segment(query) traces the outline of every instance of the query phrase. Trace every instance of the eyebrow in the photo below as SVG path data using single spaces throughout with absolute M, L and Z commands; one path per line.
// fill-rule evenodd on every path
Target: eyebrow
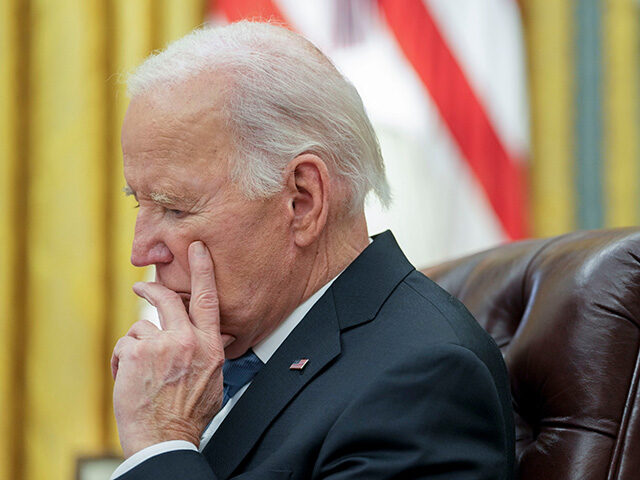
M 153 201 L 160 204 L 170 205 L 187 203 L 193 200 L 190 196 L 186 195 L 183 193 L 176 193 L 164 191 L 153 191 L 149 193 L 149 197 Z M 136 192 L 128 185 L 124 186 L 123 191 L 126 196 L 133 196 L 137 198 Z

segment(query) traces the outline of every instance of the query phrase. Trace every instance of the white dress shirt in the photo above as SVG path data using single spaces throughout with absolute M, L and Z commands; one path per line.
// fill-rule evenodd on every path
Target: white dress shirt
M 202 434 L 199 449 L 193 443 L 183 440 L 174 440 L 162 442 L 145 448 L 136 453 L 124 461 L 111 475 L 110 480 L 114 480 L 151 457 L 171 451 L 182 450 L 202 451 L 225 418 L 252 382 L 249 382 L 238 391 L 215 416 Z M 289 335 L 335 280 L 339 275 L 331 280 L 300 305 L 268 336 L 252 348 L 257 357 L 265 364 Z

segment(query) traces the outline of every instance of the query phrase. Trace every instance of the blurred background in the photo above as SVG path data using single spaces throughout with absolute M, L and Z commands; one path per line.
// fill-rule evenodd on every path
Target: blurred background
M 576 229 L 603 228 L 637 224 L 640 210 L 639 91 L 640 3 L 631 0 L 0 0 L 0 478 L 19 480 L 109 478 L 91 459 L 121 454 L 111 406 L 112 383 L 108 363 L 113 344 L 137 318 L 141 309 L 129 287 L 150 272 L 136 271 L 128 262 L 135 215 L 133 200 L 123 198 L 119 128 L 128 102 L 122 79 L 151 52 L 206 22 L 224 23 L 242 18 L 270 18 L 306 35 L 326 52 L 359 89 L 380 139 L 395 200 L 387 212 L 372 201 L 367 208 L 371 234 L 391 227 L 413 263 L 423 266 L 506 241 L 559 234 Z

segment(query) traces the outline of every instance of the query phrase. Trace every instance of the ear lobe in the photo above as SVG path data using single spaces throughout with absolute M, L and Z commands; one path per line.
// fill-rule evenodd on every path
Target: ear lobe
M 329 182 L 328 171 L 323 161 L 317 156 L 313 154 L 304 154 L 295 158 L 289 165 L 289 173 L 287 187 L 290 195 L 291 225 L 295 243 L 300 247 L 305 247 L 311 244 L 319 237 L 325 226 L 328 213 L 328 188 Z

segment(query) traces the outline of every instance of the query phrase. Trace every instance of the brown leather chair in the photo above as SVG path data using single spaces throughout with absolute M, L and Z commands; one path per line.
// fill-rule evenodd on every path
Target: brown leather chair
M 502 351 L 510 374 L 516 422 L 516 456 L 520 479 L 640 480 L 640 228 L 622 229 L 578 232 L 549 239 L 523 241 L 503 246 L 424 270 L 427 275 L 463 302 L 495 340 Z

